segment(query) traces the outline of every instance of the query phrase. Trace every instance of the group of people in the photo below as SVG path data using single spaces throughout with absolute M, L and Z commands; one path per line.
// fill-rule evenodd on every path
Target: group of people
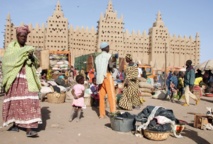
M 93 79 L 90 87 L 92 92 L 92 96 L 95 100 L 99 99 L 98 102 L 96 101 L 99 105 L 99 118 L 101 119 L 106 117 L 105 106 L 105 100 L 106 94 L 109 104 L 110 112 L 115 114 L 116 110 L 116 106 L 117 107 L 127 110 L 131 110 L 134 108 L 138 108 L 140 107 L 142 103 L 139 96 L 138 73 L 138 68 L 137 64 L 133 62 L 133 57 L 129 54 L 126 55 L 126 61 L 128 64 L 127 68 L 125 69 L 125 73 L 124 75 L 124 71 L 120 72 L 116 69 L 115 64 L 113 63 L 111 54 L 109 53 L 110 47 L 108 43 L 104 42 L 100 45 L 101 50 L 102 50 L 101 54 L 98 55 L 95 60 L 96 70 L 96 74 Z M 82 111 L 82 106 L 84 105 L 80 102 L 81 100 L 81 94 L 85 92 L 82 88 L 80 91 L 82 91 L 79 93 L 79 88 L 76 86 L 80 84 L 77 80 L 78 84 L 73 87 L 73 91 L 74 99 L 73 106 L 75 110 L 78 109 L 78 111 Z M 119 101 L 118 105 L 116 105 L 116 103 L 115 82 L 119 82 L 116 80 L 121 80 L 124 84 L 123 93 L 122 91 L 122 96 Z M 70 121 L 74 119 L 74 115 L 77 111 L 73 111 Z M 79 100 L 79 103 L 76 102 Z
M 186 71 L 185 73 L 181 71 L 180 72 L 174 71 L 173 74 L 171 70 L 170 73 L 169 73 L 166 81 L 167 91 L 167 95 L 166 93 L 165 99 L 169 96 L 170 99 L 173 103 L 174 101 L 174 96 L 177 95 L 179 100 L 181 99 L 184 94 L 185 97 L 185 104 L 184 102 L 183 106 L 189 106 L 189 99 L 190 97 L 194 100 L 196 105 L 197 105 L 199 101 L 199 97 L 194 94 L 193 93 L 195 87 L 200 85 L 199 84 L 202 82 L 202 78 L 200 73 L 195 74 L 195 71 L 192 65 L 192 61 L 191 60 L 187 60 L 186 63 Z
M 27 137 L 32 137 L 37 136 L 37 132 L 32 130 L 32 128 L 37 128 L 38 124 L 42 122 L 41 117 L 41 109 L 40 109 L 38 93 L 41 88 L 38 72 L 37 74 L 35 70 L 39 67 L 37 59 L 34 54 L 35 48 L 26 45 L 27 37 L 30 32 L 28 26 L 24 25 L 17 28 L 16 33 L 17 41 L 11 42 L 6 50 L 2 63 L 3 71 L 3 84 L 6 93 L 4 97 L 3 106 L 3 125 L 6 126 L 13 122 L 12 126 L 9 130 L 18 132 L 20 128 L 25 128 Z M 138 68 L 129 54 L 125 57 L 128 64 L 125 74 L 123 70 L 120 72 L 116 71 L 115 66 L 112 61 L 112 56 L 109 52 L 110 48 L 109 43 L 103 42 L 100 46 L 102 53 L 95 58 L 96 72 L 92 69 L 88 74 L 90 78 L 89 81 L 91 85 L 92 96 L 97 104 L 99 105 L 99 117 L 103 119 L 106 115 L 105 108 L 105 98 L 106 94 L 109 102 L 110 112 L 115 113 L 116 111 L 116 98 L 114 81 L 115 80 L 119 82 L 124 82 L 123 96 L 121 98 L 119 102 L 119 107 L 127 110 L 131 110 L 141 105 L 138 88 Z M 73 106 L 73 111 L 69 120 L 72 121 L 76 112 L 79 120 L 82 112 L 82 108 L 84 104 L 83 97 L 85 88 L 84 87 L 85 76 L 82 71 L 76 77 L 76 72 L 72 66 L 71 68 L 72 78 L 75 78 L 77 83 L 72 90 L 72 94 L 74 98 L 72 106 Z M 47 74 L 42 74 L 41 79 L 46 79 Z M 114 80 L 113 78 L 112 73 L 114 73 Z
M 39 104 L 39 100 L 38 93 L 41 87 L 41 86 L 36 70 L 38 66 L 38 61 L 34 54 L 34 48 L 26 45 L 27 37 L 30 31 L 29 32 L 28 26 L 21 26 L 16 29 L 16 33 L 17 41 L 11 42 L 6 50 L 2 63 L 3 73 L 3 84 L 6 93 L 3 102 L 3 125 L 6 126 L 12 123 L 14 124 L 9 130 L 18 132 L 20 128 L 26 128 L 26 137 L 32 137 L 37 136 L 37 132 L 32 130 L 32 128 L 37 128 L 38 124 L 42 122 L 41 117 L 41 110 Z M 107 42 L 101 42 L 100 48 L 102 51 L 95 59 L 96 72 L 93 68 L 89 73 L 89 78 L 90 88 L 92 92 L 92 96 L 99 107 L 99 118 L 101 119 L 106 117 L 105 106 L 105 95 L 109 102 L 110 113 L 115 113 L 117 107 L 127 110 L 131 110 L 134 108 L 139 108 L 142 104 L 139 95 L 139 90 L 138 77 L 143 76 L 141 77 L 147 78 L 145 68 L 142 73 L 136 62 L 135 64 L 131 55 L 127 54 L 125 58 L 128 65 L 124 71 L 118 72 L 112 60 L 112 56 L 109 52 L 111 48 Z M 187 68 L 185 75 L 180 74 L 178 81 L 177 73 L 168 76 L 168 96 L 169 94 L 172 100 L 174 93 L 178 88 L 182 96 L 184 92 L 186 101 L 184 105 L 189 105 L 189 97 L 192 97 L 198 104 L 198 99 L 191 91 L 195 81 L 195 72 L 192 66 L 192 61 L 188 60 L 186 63 Z M 73 67 L 71 67 L 72 78 L 76 80 L 77 84 L 74 85 L 72 89 L 73 101 L 72 106 L 73 108 L 71 114 L 70 121 L 73 120 L 76 113 L 79 121 L 83 111 L 82 109 L 84 105 L 84 94 L 85 88 L 84 86 L 85 76 L 82 71 L 77 75 Z M 116 105 L 115 81 L 124 83 L 124 87 L 122 92 L 122 96 Z M 184 77 L 184 82 L 180 79 Z

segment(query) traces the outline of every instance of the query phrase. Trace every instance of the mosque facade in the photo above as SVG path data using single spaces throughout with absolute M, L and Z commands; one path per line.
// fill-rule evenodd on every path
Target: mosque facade
M 176 66 L 180 67 L 184 66 L 186 60 L 191 59 L 194 65 L 199 64 L 200 60 L 200 40 L 198 32 L 193 39 L 192 35 L 188 37 L 183 37 L 170 34 L 167 27 L 165 26 L 160 12 L 158 12 L 156 20 L 148 32 L 144 31 L 143 32 L 137 31 L 130 32 L 126 29 L 124 29 L 124 25 L 123 16 L 118 17 L 116 12 L 114 11 L 112 1 L 109 0 L 107 8 L 104 14 L 101 14 L 97 24 L 97 28 L 79 27 L 74 28 L 73 26 L 68 24 L 68 19 L 64 17 L 64 16 L 59 0 L 57 3 L 53 15 L 48 18 L 46 24 L 36 24 L 34 28 L 31 23 L 28 25 L 31 32 L 28 36 L 27 44 L 34 46 L 38 50 L 54 50 L 59 51 L 63 50 L 70 51 L 71 63 L 74 64 L 75 57 L 100 51 L 99 47 L 101 42 L 105 41 L 110 44 L 110 52 L 114 54 L 118 53 L 119 57 L 123 57 L 127 54 L 132 54 L 134 61 L 138 62 L 142 64 L 147 64 L 162 70 L 165 66 Z M 4 38 L 4 48 L 5 50 L 10 42 L 16 39 L 15 26 L 11 20 L 10 15 L 8 15 L 6 21 Z

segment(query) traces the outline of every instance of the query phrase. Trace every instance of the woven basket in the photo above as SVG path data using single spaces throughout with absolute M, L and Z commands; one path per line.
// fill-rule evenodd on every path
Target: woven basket
M 48 93 L 47 95 L 47 99 L 49 103 L 55 103 L 59 104 L 60 103 L 64 103 L 64 101 L 65 103 L 66 93 L 60 93 L 54 92 L 52 93 Z
M 143 133 L 145 137 L 151 140 L 158 141 L 166 140 L 169 136 L 170 134 L 170 132 L 160 132 L 147 130 L 143 130 Z

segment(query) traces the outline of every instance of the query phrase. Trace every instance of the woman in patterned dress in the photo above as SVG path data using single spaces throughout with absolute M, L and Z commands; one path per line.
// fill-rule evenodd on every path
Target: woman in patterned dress
M 123 96 L 121 98 L 119 102 L 119 107 L 123 108 L 121 109 L 132 110 L 132 108 L 138 108 L 142 104 L 140 100 L 139 93 L 138 77 L 138 70 L 137 65 L 133 63 L 132 56 L 129 54 L 127 54 L 126 57 L 126 62 L 128 63 L 128 67 L 126 68 L 125 75 L 124 87 L 123 92 Z
M 39 104 L 39 100 L 38 93 L 41 87 L 39 79 L 36 73 L 36 69 L 38 65 L 37 60 L 33 53 L 34 51 L 34 47 L 25 45 L 29 31 L 28 26 L 21 26 L 16 29 L 17 41 L 11 42 L 8 46 L 4 55 L 2 69 L 3 67 L 3 84 L 6 93 L 4 97 L 3 104 L 2 114 L 3 120 L 3 126 L 7 126 L 12 123 L 14 125 L 8 130 L 18 132 L 20 128 L 26 128 L 26 137 L 32 137 L 37 136 L 37 132 L 33 131 L 32 128 L 37 128 L 39 123 L 41 123 L 41 110 Z

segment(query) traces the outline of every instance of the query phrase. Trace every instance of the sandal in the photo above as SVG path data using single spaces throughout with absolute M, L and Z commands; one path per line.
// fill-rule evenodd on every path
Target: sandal
M 8 131 L 10 131 L 19 132 L 19 128 L 17 126 L 13 126 L 9 128 Z
M 99 116 L 99 119 L 105 119 L 107 117 L 105 116 Z
M 28 137 L 34 137 L 38 136 L 37 133 L 37 132 L 30 130 L 32 131 L 27 132 L 26 135 Z

